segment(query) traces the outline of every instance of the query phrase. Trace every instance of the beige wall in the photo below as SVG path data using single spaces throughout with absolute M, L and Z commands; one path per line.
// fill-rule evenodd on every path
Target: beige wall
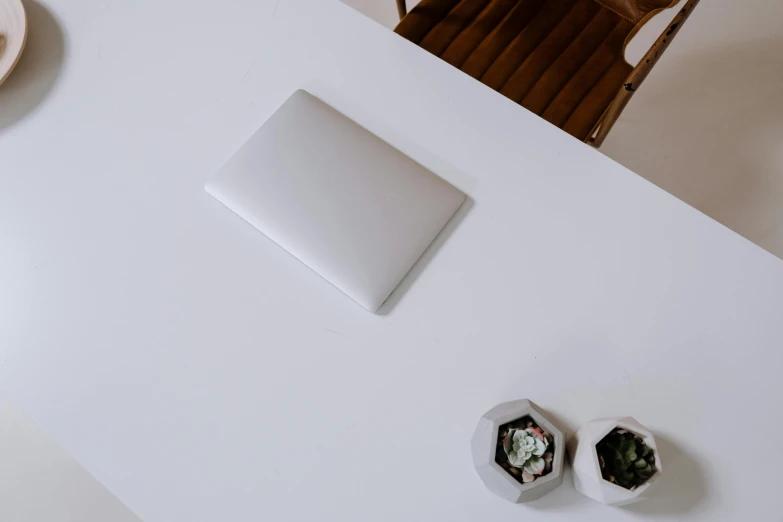
M 699 5 L 675 41 L 635 97 L 600 151 L 779 257 L 783 257 L 783 54 L 783 0 L 704 0 Z M 390 28 L 397 22 L 395 0 L 343 0 L 348 4 Z M 631 43 L 628 50 L 628 61 L 635 62 L 675 14 L 674 9 L 652 20 Z

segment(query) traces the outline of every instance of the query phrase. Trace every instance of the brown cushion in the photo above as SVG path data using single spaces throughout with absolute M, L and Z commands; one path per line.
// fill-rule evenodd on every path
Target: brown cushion
M 594 0 L 600 3 L 605 7 L 613 11 L 623 17 L 635 23 L 642 21 L 647 15 L 661 9 L 667 8 L 678 2 L 670 0 Z
M 645 16 L 672 3 L 668 0 L 422 0 L 399 24 L 394 31 L 580 139 L 585 141 L 632 69 L 623 56 L 626 38 L 645 20 Z

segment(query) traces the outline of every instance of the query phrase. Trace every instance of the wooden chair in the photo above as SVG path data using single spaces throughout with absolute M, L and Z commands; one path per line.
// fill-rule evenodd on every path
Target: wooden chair
M 423 0 L 406 14 L 405 0 L 396 0 L 401 20 L 395 29 L 397 33 L 511 99 L 572 135 L 597 147 L 601 145 L 620 114 L 678 32 L 699 0 L 689 0 L 635 68 L 626 62 L 624 55 L 626 45 L 642 26 L 657 13 L 678 4 L 679 0 Z

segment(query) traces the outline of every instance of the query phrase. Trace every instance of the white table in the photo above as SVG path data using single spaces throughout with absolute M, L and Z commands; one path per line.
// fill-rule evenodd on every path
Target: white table
M 65 57 L 57 83 L 35 111 L 0 131 L 0 343 L 7 358 L 0 368 L 0 388 L 146 522 L 233 520 L 506 520 L 530 515 L 538 520 L 769 520 L 779 509 L 776 433 L 783 428 L 780 410 L 783 325 L 783 263 L 610 160 L 341 4 L 300 0 L 169 1 L 48 3 L 64 33 Z M 468 193 L 472 201 L 380 315 L 369 314 L 209 197 L 201 185 L 295 88 L 304 86 Z M 478 417 L 497 402 L 522 397 L 534 399 L 571 431 L 594 416 L 632 414 L 657 434 L 666 472 L 656 499 L 629 509 L 610 509 L 575 493 L 567 476 L 561 488 L 533 505 L 511 505 L 487 492 L 470 466 L 469 440 Z

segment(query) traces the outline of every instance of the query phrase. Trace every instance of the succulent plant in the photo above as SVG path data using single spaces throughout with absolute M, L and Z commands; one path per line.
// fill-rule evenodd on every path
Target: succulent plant
M 524 429 L 511 428 L 508 432 L 503 441 L 503 446 L 509 462 L 513 467 L 522 469 L 527 475 L 539 475 L 543 473 L 546 463 L 543 456 L 549 444 L 547 440 L 539 429 L 531 427 Z
M 656 472 L 654 451 L 638 436 L 623 429 L 614 429 L 596 445 L 596 449 L 603 478 L 627 489 L 633 489 L 648 480 Z

